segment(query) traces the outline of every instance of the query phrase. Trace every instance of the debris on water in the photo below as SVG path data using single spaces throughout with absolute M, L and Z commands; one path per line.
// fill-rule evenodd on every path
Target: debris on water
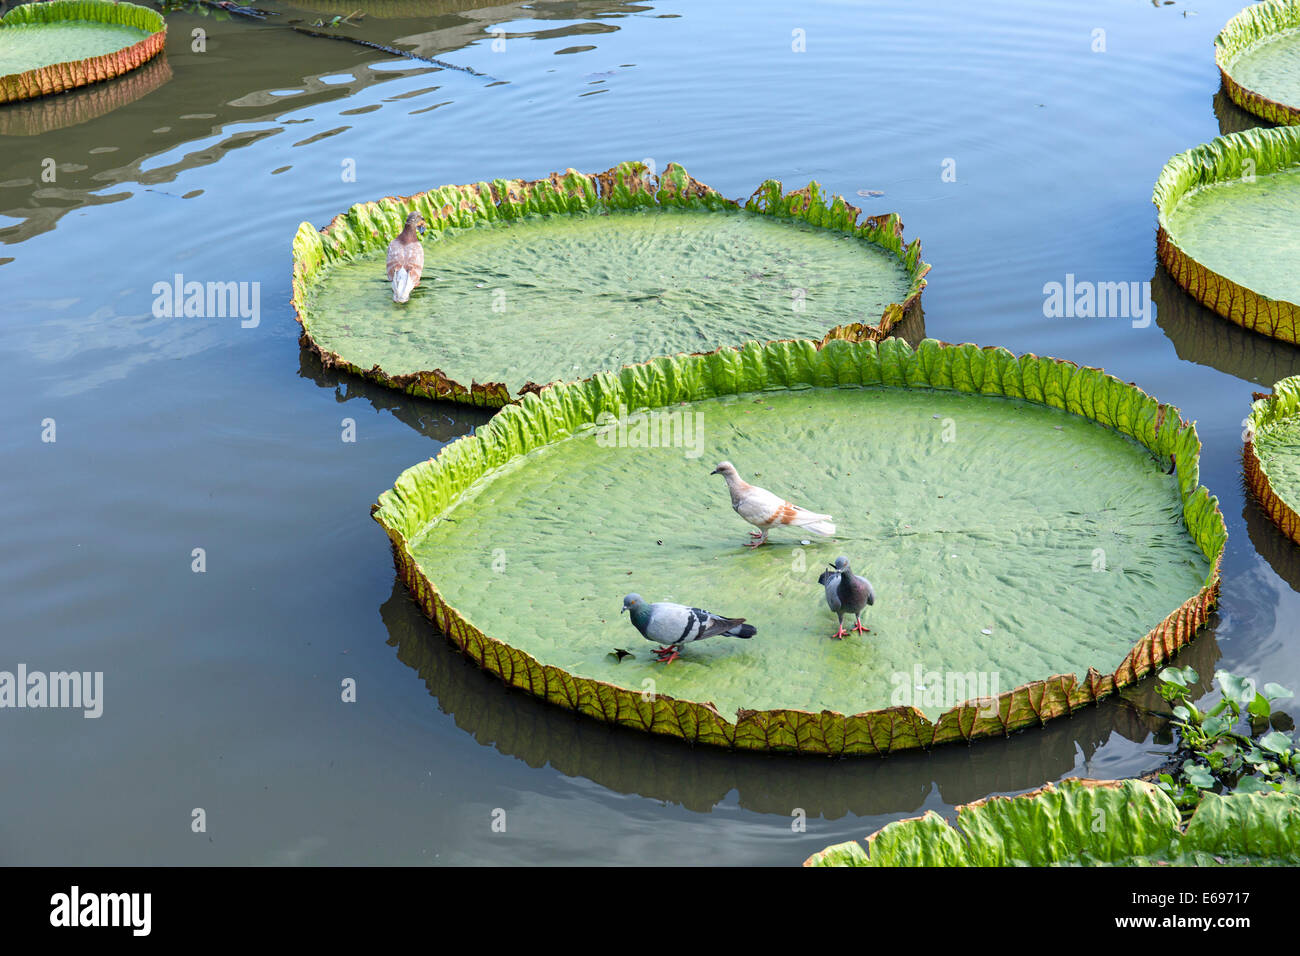
M 862 197 L 871 198 L 882 196 L 884 195 L 884 191 L 878 190 L 861 189 L 857 191 L 857 195 Z
M 608 654 L 606 656 L 614 659 L 616 663 L 620 663 L 624 658 L 635 657 L 635 655 L 624 649 L 616 648 Z
M 806 546 L 810 544 L 810 541 L 807 539 L 802 539 L 799 544 Z
M 658 544 L 656 545 L 661 545 L 663 544 L 663 540 L 662 539 L 658 539 L 656 543 Z
M 989 628 L 985 628 L 981 630 L 981 634 L 987 635 L 991 635 L 993 631 Z

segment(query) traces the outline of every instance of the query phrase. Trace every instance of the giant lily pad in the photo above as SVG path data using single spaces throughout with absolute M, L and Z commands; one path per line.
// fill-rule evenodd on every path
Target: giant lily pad
M 1198 485 L 1199 440 L 1175 410 L 1097 370 L 992 348 L 886 342 L 779 342 L 662 359 L 529 394 L 480 429 L 405 472 L 373 509 L 391 539 L 399 573 L 425 611 L 466 654 L 507 682 L 559 705 L 614 723 L 721 746 L 844 754 L 879 753 L 1008 732 L 1078 709 L 1143 676 L 1190 641 L 1217 601 L 1219 564 L 1226 533 L 1216 500 Z M 741 546 L 746 530 L 710 469 L 728 457 L 751 479 L 836 516 L 840 537 L 801 544 L 796 536 L 752 552 Z M 717 639 L 690 646 L 684 659 L 667 666 L 651 664 L 651 648 L 617 612 L 624 592 L 747 617 L 760 631 L 752 641 Z M 842 552 L 873 580 L 880 598 L 868 614 L 869 636 L 836 643 L 816 578 Z
M 1277 383 L 1271 395 L 1258 396 L 1248 417 L 1243 457 L 1247 483 L 1269 517 L 1289 537 L 1300 544 L 1300 376 L 1292 376 Z
M 742 206 L 693 179 L 674 163 L 656 178 L 640 163 L 626 163 L 602 173 L 585 176 L 573 170 L 534 182 L 496 180 L 355 206 L 320 232 L 303 222 L 294 241 L 294 303 L 306 346 L 318 351 L 325 365 L 342 367 L 414 394 L 498 407 L 549 382 L 580 380 L 600 371 L 666 354 L 704 351 L 750 339 L 879 338 L 918 308 L 927 270 L 916 241 L 905 245 L 896 215 L 859 219 L 859 210 L 838 197 L 827 198 L 816 183 L 784 196 L 777 181 L 764 182 Z M 411 210 L 421 213 L 429 226 L 423 282 L 404 306 L 393 303 L 385 276 L 384 249 Z
M 18 6 L 0 19 L 0 104 L 51 94 L 115 77 L 142 65 L 162 50 L 166 39 L 166 25 L 160 13 L 140 5 L 103 0 L 52 0 Z
M 854 840 L 826 848 L 805 861 L 805 866 L 1134 866 L 1167 865 L 1198 866 L 1289 865 L 1300 863 L 1300 796 L 1281 794 L 1205 794 L 1184 830 L 1177 807 L 1160 789 L 1142 780 L 1118 781 L 1067 780 L 1015 798 L 996 797 L 958 807 L 955 828 L 936 812 L 891 823 L 866 838 L 866 847 Z
M 1269 0 L 1263 3 L 1247 7 L 1231 19 L 1215 39 L 1216 59 L 1226 92 L 1238 105 L 1254 114 L 1272 122 L 1285 125 L 1300 125 L 1300 0 Z
M 1153 201 L 1158 209 L 1158 256 L 1175 280 L 1197 300 L 1220 315 L 1247 328 L 1292 343 L 1300 342 L 1300 272 L 1293 267 L 1300 255 L 1300 127 L 1281 127 L 1272 129 L 1255 129 L 1222 137 L 1173 157 L 1165 166 L 1154 188 Z

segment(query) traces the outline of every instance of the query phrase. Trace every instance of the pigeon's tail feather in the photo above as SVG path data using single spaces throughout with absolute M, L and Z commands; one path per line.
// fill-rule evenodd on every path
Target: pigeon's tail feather
M 727 636 L 731 636 L 744 639 L 752 638 L 756 633 L 756 629 L 753 625 L 741 624 L 722 633 Z
M 823 536 L 833 536 L 836 532 L 836 527 L 829 515 L 810 514 L 801 517 L 793 523 L 797 526 Z
M 866 602 L 868 606 L 874 605 L 876 596 L 874 590 L 869 581 L 866 581 Z
M 393 297 L 394 301 L 400 303 L 407 302 L 416 283 L 409 271 L 405 269 L 398 269 L 393 275 L 392 279 Z

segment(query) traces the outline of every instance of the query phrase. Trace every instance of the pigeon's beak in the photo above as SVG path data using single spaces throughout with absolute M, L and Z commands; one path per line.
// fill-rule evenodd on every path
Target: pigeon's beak
M 625 604 L 621 609 L 620 613 L 624 613 L 628 611 L 628 608 Z
M 720 473 L 720 471 L 719 470 L 715 468 L 710 474 L 712 475 L 716 475 Z

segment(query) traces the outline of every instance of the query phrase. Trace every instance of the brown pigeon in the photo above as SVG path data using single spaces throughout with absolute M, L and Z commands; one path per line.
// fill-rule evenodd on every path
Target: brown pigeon
M 425 229 L 425 222 L 419 213 L 411 212 L 406 219 L 403 230 L 387 247 L 387 275 L 392 284 L 393 300 L 398 303 L 407 303 L 414 288 L 419 284 L 424 263 L 424 251 L 419 239 Z

